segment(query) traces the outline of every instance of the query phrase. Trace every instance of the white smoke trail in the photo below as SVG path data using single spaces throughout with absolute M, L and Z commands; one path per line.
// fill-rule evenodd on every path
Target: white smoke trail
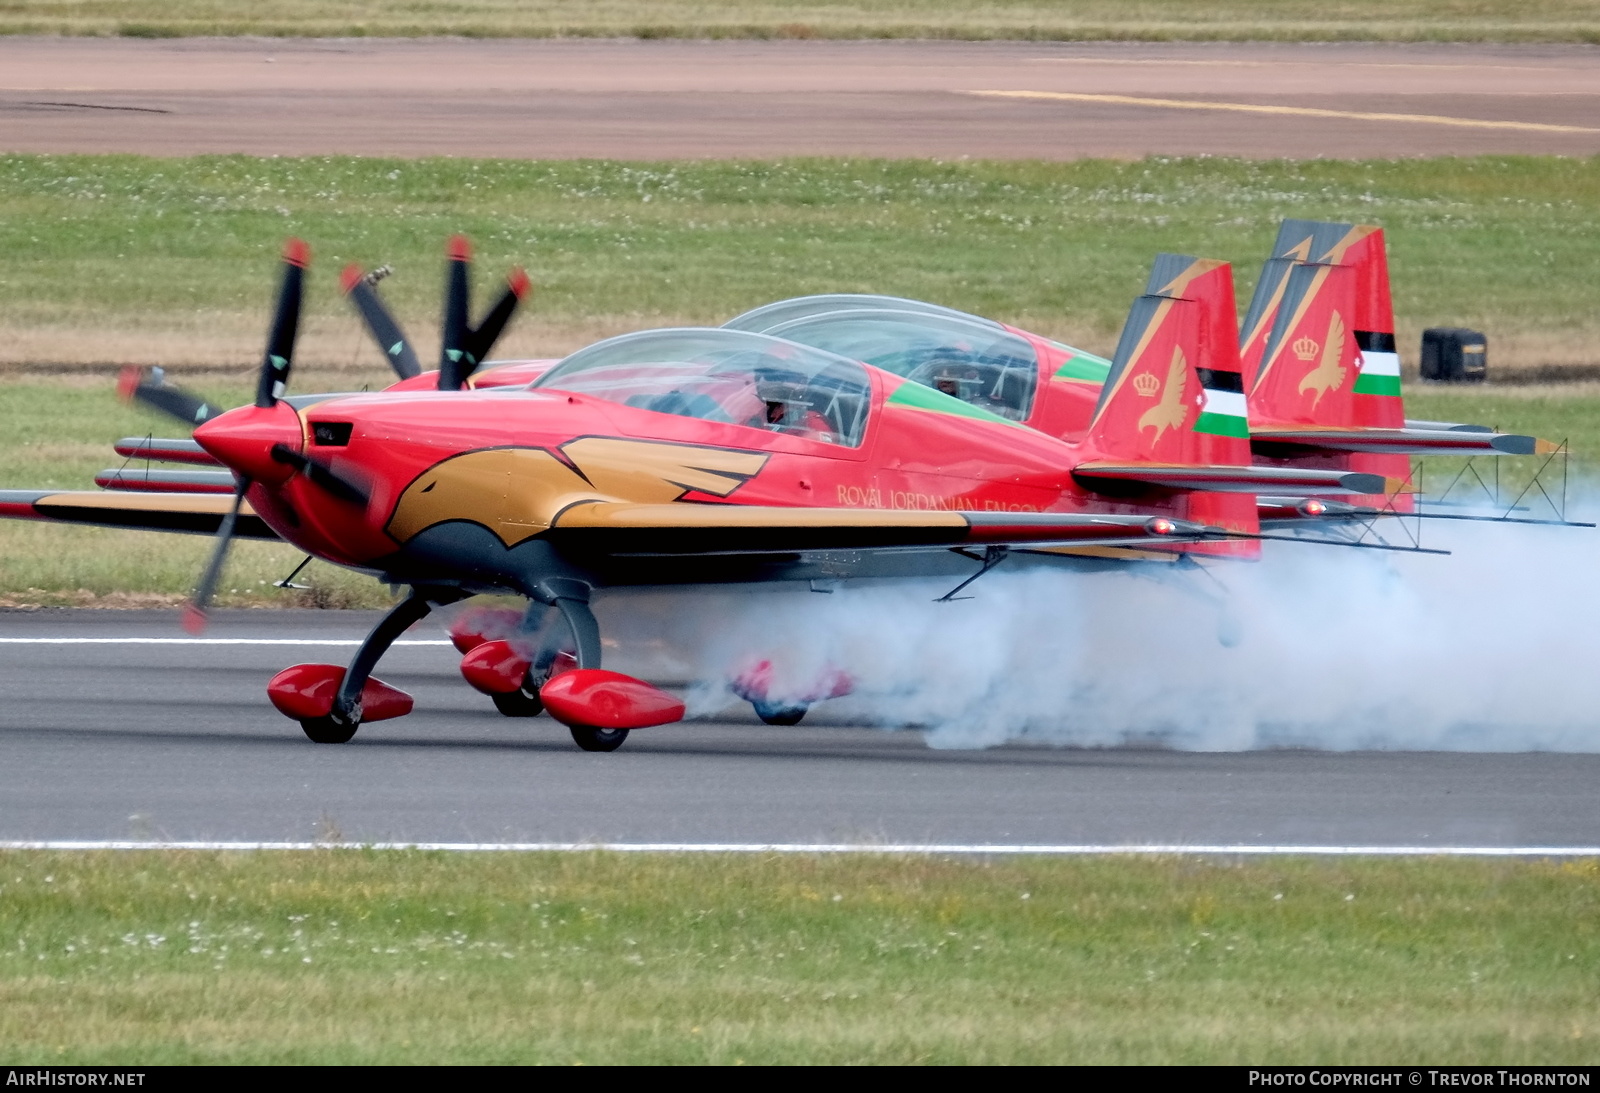
M 1078 747 L 1150 742 L 1192 751 L 1269 748 L 1600 751 L 1600 640 L 1600 531 L 1567 528 L 1430 523 L 1427 544 L 1455 550 L 1451 557 L 1403 555 L 1269 542 L 1263 563 L 1218 566 L 1239 641 L 1227 648 L 1218 639 L 1221 611 L 1204 595 L 1216 586 L 1195 572 L 1153 581 L 1125 572 L 1091 574 L 1002 568 L 971 587 L 972 601 L 934 603 L 949 583 L 847 587 L 836 593 L 684 594 L 630 612 L 625 600 L 606 612 L 607 627 L 630 645 L 675 650 L 692 679 L 691 716 L 737 707 L 725 682 L 756 659 L 772 660 L 777 693 L 796 694 L 833 665 L 856 679 L 856 694 L 819 705 L 812 716 L 835 722 L 923 727 L 933 747 L 985 747 L 1016 738 Z

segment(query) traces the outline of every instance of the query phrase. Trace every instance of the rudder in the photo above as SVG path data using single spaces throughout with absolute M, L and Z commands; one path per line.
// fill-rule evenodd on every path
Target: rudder
M 1248 389 L 1249 417 L 1260 428 L 1302 427 L 1334 429 L 1366 428 L 1403 429 L 1405 425 L 1384 234 L 1377 226 L 1286 221 L 1278 241 L 1298 239 L 1293 253 L 1306 252 L 1310 257 L 1291 259 L 1276 248 L 1252 306 L 1256 328 L 1269 316 L 1271 328 L 1263 339 L 1257 330 L 1246 333 L 1243 354 L 1260 353 Z M 1410 458 L 1401 454 L 1348 453 L 1321 457 L 1327 468 L 1369 472 L 1403 482 L 1411 477 Z M 1410 494 L 1362 498 L 1359 503 L 1401 511 L 1412 511 Z
M 1248 466 L 1251 461 L 1231 265 L 1222 261 L 1162 253 L 1156 258 L 1144 293 L 1133 302 L 1087 435 L 1092 447 L 1109 458 L 1166 464 Z M 1250 535 L 1258 529 L 1254 497 L 1248 494 L 1189 491 L 1179 496 L 1184 518 Z M 1238 557 L 1257 557 L 1260 545 L 1251 539 L 1192 544 L 1190 552 Z

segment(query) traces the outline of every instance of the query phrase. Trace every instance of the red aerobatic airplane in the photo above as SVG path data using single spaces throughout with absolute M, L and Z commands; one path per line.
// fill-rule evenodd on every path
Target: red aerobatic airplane
M 1227 371 L 1237 357 L 1230 272 L 1224 263 L 1163 255 L 1135 308 L 1081 435 L 1067 440 L 852 358 L 782 338 L 725 328 L 642 331 L 574 352 L 527 387 L 471 382 L 527 285 L 519 273 L 483 323 L 469 324 L 466 244 L 453 242 L 439 373 L 422 376 L 413 350 L 358 270 L 343 281 L 402 381 L 374 394 L 286 397 L 308 250 L 292 240 L 254 404 L 221 413 L 183 390 L 131 376 L 125 392 L 196 426 L 192 441 L 122 441 L 120 453 L 227 469 L 102 476 L 104 492 L 0 491 L 0 517 L 217 534 L 217 545 L 191 609 L 205 611 L 232 536 L 279 537 L 317 556 L 411 591 L 374 629 L 348 666 L 297 665 L 270 682 L 270 699 L 317 743 L 349 741 L 361 724 L 409 713 L 410 697 L 370 676 L 386 647 L 433 608 L 479 593 L 514 593 L 531 601 L 519 633 L 509 641 L 459 633 L 465 677 L 511 715 L 549 710 L 586 750 L 615 750 L 633 729 L 680 719 L 683 704 L 646 682 L 602 669 L 600 635 L 589 603 L 595 590 L 625 586 L 947 575 L 966 584 L 1008 557 L 1125 559 L 1156 551 L 1255 548 L 1255 494 L 1388 496 L 1398 484 L 1361 469 L 1255 465 L 1236 430 L 1195 431 L 1209 404 L 1201 375 Z
M 1486 427 L 1405 419 L 1383 230 L 1370 225 L 1284 220 L 1240 331 L 1233 323 L 1233 286 L 1224 272 L 1193 279 L 1180 294 L 1206 316 L 1207 327 L 1185 342 L 1195 366 L 1190 390 L 1204 392 L 1182 429 L 1195 434 L 1187 458 L 1287 467 L 1369 471 L 1403 487 L 1382 495 L 1336 499 L 1287 493 L 1256 498 L 1258 516 L 1272 527 L 1289 528 L 1418 513 L 1410 485 L 1412 456 L 1550 454 L 1555 446 L 1532 437 L 1497 433 Z M 1112 362 L 1020 329 L 922 301 L 870 295 L 820 295 L 770 303 L 728 321 L 729 328 L 766 333 L 865 361 L 1068 441 L 1082 438 L 1095 411 Z M 1250 523 L 1242 500 L 1196 494 L 1189 500 L 1191 518 L 1246 531 Z M 1191 546 L 1191 553 L 1250 555 L 1254 542 Z M 1162 272 L 1159 265 L 1140 308 L 1160 307 Z

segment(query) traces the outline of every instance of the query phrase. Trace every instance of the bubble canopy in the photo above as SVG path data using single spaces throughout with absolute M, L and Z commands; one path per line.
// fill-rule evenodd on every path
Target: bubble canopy
M 718 328 L 682 328 L 638 332 L 602 341 L 571 354 L 530 386 L 537 389 L 554 389 L 583 394 L 635 408 L 736 425 L 845 446 L 861 444 L 872 394 L 866 368 L 858 362 L 809 346 L 761 334 Z
M 1013 420 L 1025 420 L 1032 407 L 1040 367 L 1034 347 L 1024 338 L 998 325 L 955 314 L 879 309 L 852 309 L 801 317 L 770 328 L 770 334 L 875 366 Z
M 724 328 L 771 334 L 776 326 L 815 315 L 852 310 L 893 310 L 962 319 L 1001 330 L 1001 323 L 928 302 L 892 296 L 868 294 L 820 294 L 777 301 L 746 312 L 723 324 Z

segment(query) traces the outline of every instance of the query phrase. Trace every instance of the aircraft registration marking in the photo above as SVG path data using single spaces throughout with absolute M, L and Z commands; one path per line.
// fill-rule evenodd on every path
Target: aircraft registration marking
M 1367 121 L 1432 124 L 1458 127 L 1587 134 L 1600 133 L 1600 128 L 1546 123 L 1476 119 L 1439 115 L 1349 111 L 1321 108 L 1146 97 L 1109 94 L 1011 90 L 964 90 L 958 93 L 987 97 L 1083 102 L 1179 109 L 1220 111 Z

